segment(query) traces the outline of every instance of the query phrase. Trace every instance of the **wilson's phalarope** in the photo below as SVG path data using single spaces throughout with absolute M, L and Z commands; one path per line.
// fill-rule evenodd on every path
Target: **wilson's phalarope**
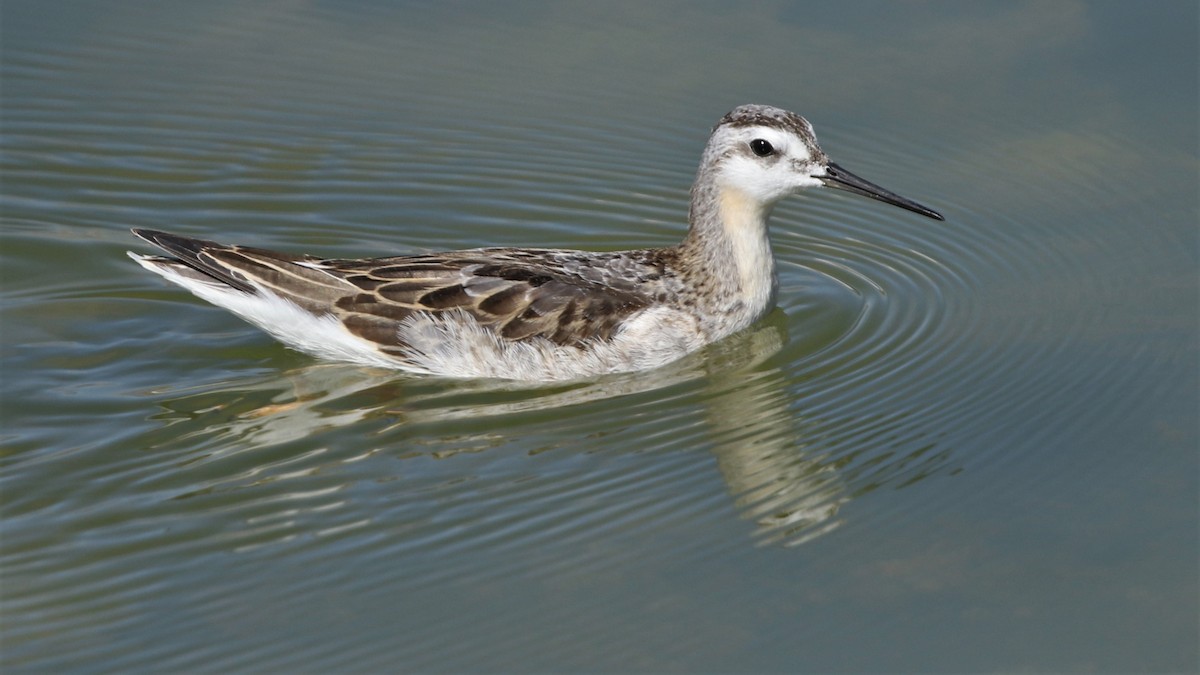
M 751 325 L 773 307 L 777 283 L 766 223 L 775 203 L 802 188 L 824 185 L 856 193 L 942 221 L 941 214 L 861 179 L 829 161 L 816 142 L 810 122 L 793 113 L 769 106 L 745 105 L 721 118 L 707 143 L 691 193 L 690 228 L 682 243 L 668 248 L 604 252 L 540 249 L 489 248 L 369 259 L 323 259 L 218 243 L 136 228 L 132 232 L 176 257 L 129 255 L 142 266 L 258 326 L 292 348 L 321 357 L 433 375 L 538 380 L 560 380 L 658 367 Z

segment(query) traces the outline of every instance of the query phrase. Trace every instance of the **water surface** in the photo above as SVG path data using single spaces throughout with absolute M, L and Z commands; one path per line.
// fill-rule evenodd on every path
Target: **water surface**
M 1198 500 L 1198 42 L 1195 4 L 935 3 L 836 8 L 765 3 L 749 8 L 535 3 L 444 7 L 370 2 L 4 3 L 0 32 L 0 241 L 3 420 L 0 467 L 0 631 L 6 669 L 175 671 L 1189 671 L 1199 669 Z M 686 228 L 687 191 L 709 128 L 729 109 L 746 101 L 781 105 L 808 116 L 831 157 L 854 172 L 945 213 L 945 224 L 847 195 L 815 190 L 779 205 L 772 224 L 780 279 L 780 307 L 755 328 L 659 371 L 542 387 L 443 380 L 315 361 L 146 273 L 123 253 L 147 248 L 127 231 L 142 226 L 291 251 L 350 257 L 501 244 L 608 250 L 674 244 Z

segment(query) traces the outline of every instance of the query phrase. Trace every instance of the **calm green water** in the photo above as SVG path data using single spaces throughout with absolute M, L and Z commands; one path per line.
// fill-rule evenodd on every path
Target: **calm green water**
M 92 671 L 1194 671 L 1200 668 L 1198 266 L 1198 28 L 1195 2 L 1087 3 L 754 4 L 596 3 L 45 2 L 5 1 L 0 19 L 0 176 L 3 429 L 0 433 L 0 646 L 5 670 Z M 814 191 L 780 205 L 772 225 L 781 278 L 780 308 L 754 329 L 661 371 L 544 388 L 416 378 L 311 360 L 145 272 L 125 257 L 134 226 L 334 257 L 499 244 L 604 249 L 667 245 L 682 237 L 689 184 L 710 126 L 732 106 L 771 102 L 806 114 L 835 162 L 946 214 L 944 224 L 853 197 Z

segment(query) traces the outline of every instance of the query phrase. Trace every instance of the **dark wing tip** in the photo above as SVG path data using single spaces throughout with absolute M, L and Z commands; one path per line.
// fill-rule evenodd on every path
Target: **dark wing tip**
M 206 249 L 220 248 L 224 246 L 216 242 L 188 237 L 157 230 L 140 228 L 132 228 L 131 232 L 140 238 L 164 250 L 184 258 L 193 258 Z
M 156 230 L 145 228 L 138 228 L 131 228 L 131 232 L 140 238 L 153 243 L 155 237 L 166 233 Z
M 187 237 L 156 230 L 140 228 L 131 228 L 132 233 L 146 241 L 175 256 L 178 262 L 241 291 L 255 293 L 256 289 L 223 267 L 213 264 L 211 255 L 202 258 L 203 254 L 216 250 L 230 248 L 217 242 Z

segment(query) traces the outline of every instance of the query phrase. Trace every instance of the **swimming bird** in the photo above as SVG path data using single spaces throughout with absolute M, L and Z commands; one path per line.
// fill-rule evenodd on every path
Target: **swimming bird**
M 487 248 L 364 259 L 329 259 L 213 242 L 146 229 L 133 229 L 134 234 L 169 253 L 170 257 L 128 254 L 143 267 L 260 327 L 286 345 L 318 357 L 438 376 L 553 381 L 656 368 L 752 325 L 773 307 L 778 287 L 768 234 L 768 220 L 775 203 L 803 188 L 825 186 L 852 192 L 942 221 L 941 214 L 862 179 L 830 161 L 818 145 L 810 122 L 795 113 L 765 105 L 742 105 L 720 119 L 707 142 L 691 192 L 689 230 L 681 243 L 671 247 L 605 252 L 528 248 Z

